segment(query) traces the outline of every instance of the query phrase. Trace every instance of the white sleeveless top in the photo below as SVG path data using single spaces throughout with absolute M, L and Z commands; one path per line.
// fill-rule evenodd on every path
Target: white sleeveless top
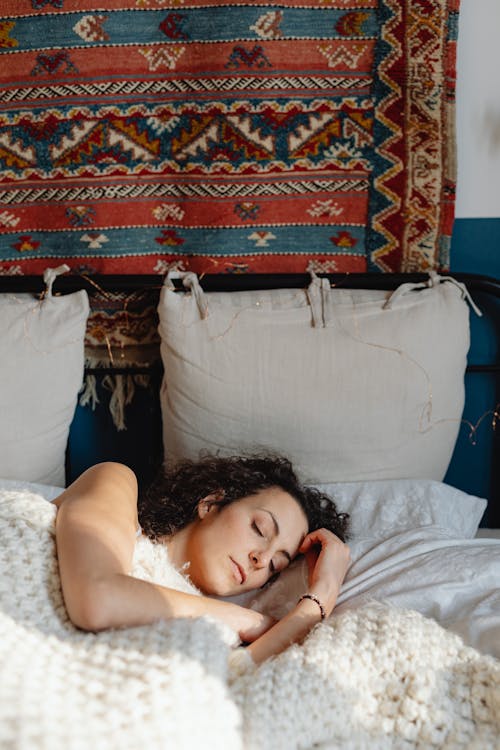
M 131 574 L 135 577 L 190 594 L 201 595 L 201 593 L 189 579 L 188 570 L 183 572 L 175 568 L 169 558 L 167 545 L 163 543 L 155 543 L 142 533 L 137 539 L 134 551 Z

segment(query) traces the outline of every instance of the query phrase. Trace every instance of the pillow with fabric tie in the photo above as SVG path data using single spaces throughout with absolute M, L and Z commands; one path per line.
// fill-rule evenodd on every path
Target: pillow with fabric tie
M 52 293 L 52 284 L 57 274 L 70 269 L 66 265 L 55 269 L 49 269 L 43 274 L 48 288 L 40 300 L 29 294 L 1 294 L 0 300 L 0 477 L 59 486 L 65 486 L 65 450 L 70 426 L 76 406 L 78 392 L 82 384 L 84 368 L 84 337 L 89 308 L 87 293 L 83 291 L 55 297 Z
M 428 283 L 401 286 L 392 293 L 376 290 L 331 288 L 328 280 L 314 277 L 308 289 L 284 289 L 220 293 L 203 291 L 194 273 L 173 273 L 166 278 L 159 304 L 161 350 L 165 372 L 161 392 L 165 459 L 197 458 L 201 453 L 246 454 L 267 449 L 288 456 L 304 480 L 308 483 L 409 478 L 443 479 L 455 445 L 464 403 L 464 377 L 469 340 L 469 313 L 464 286 L 431 273 Z M 186 291 L 174 291 L 174 276 L 181 278 Z

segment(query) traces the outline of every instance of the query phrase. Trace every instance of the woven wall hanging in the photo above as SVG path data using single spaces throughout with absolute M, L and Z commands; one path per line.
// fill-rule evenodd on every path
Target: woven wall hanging
M 447 268 L 454 204 L 454 129 L 455 59 L 459 0 L 287 0 L 277 3 L 202 0 L 3 0 L 0 27 L 0 273 L 39 273 L 50 263 L 66 261 L 74 273 L 164 273 L 172 266 L 201 273 L 274 272 L 416 271 Z

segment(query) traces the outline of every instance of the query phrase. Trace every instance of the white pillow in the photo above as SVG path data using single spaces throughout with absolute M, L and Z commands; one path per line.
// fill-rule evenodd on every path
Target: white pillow
M 425 527 L 438 527 L 450 537 L 456 539 L 470 539 L 474 537 L 487 505 L 487 500 L 466 493 L 449 485 L 431 480 L 397 480 L 381 481 L 325 484 L 316 484 L 315 487 L 333 499 L 339 511 L 350 513 L 351 519 L 351 537 L 356 538 L 383 539 L 400 532 Z
M 84 354 L 84 337 L 89 308 L 86 291 L 54 297 L 49 286 L 49 292 L 41 302 L 28 294 L 0 294 L 0 476 L 9 479 L 16 479 L 51 485 L 65 486 L 65 452 L 69 429 L 76 405 L 77 395 L 83 380 Z
M 224 293 L 203 293 L 193 273 L 177 273 L 192 293 L 174 292 L 170 275 L 162 290 L 159 307 L 161 344 L 165 375 L 161 390 L 165 458 L 197 458 L 202 451 L 224 455 L 268 449 L 287 455 L 308 483 L 420 477 L 443 480 L 458 433 L 464 400 L 463 380 L 469 343 L 468 309 L 462 287 L 433 275 L 427 288 L 417 292 L 405 284 L 392 294 L 383 291 L 331 289 L 328 280 L 315 278 L 307 290 L 287 289 Z

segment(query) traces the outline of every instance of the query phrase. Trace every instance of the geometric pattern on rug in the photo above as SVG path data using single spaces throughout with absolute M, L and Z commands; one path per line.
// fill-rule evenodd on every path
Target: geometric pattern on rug
M 285 0 L 279 4 L 185 0 L 3 0 L 0 30 L 0 274 L 39 274 L 48 265 L 65 261 L 75 273 L 164 273 L 172 267 L 204 273 L 416 271 L 447 268 L 454 207 L 455 181 L 454 136 L 455 64 L 459 0 Z

